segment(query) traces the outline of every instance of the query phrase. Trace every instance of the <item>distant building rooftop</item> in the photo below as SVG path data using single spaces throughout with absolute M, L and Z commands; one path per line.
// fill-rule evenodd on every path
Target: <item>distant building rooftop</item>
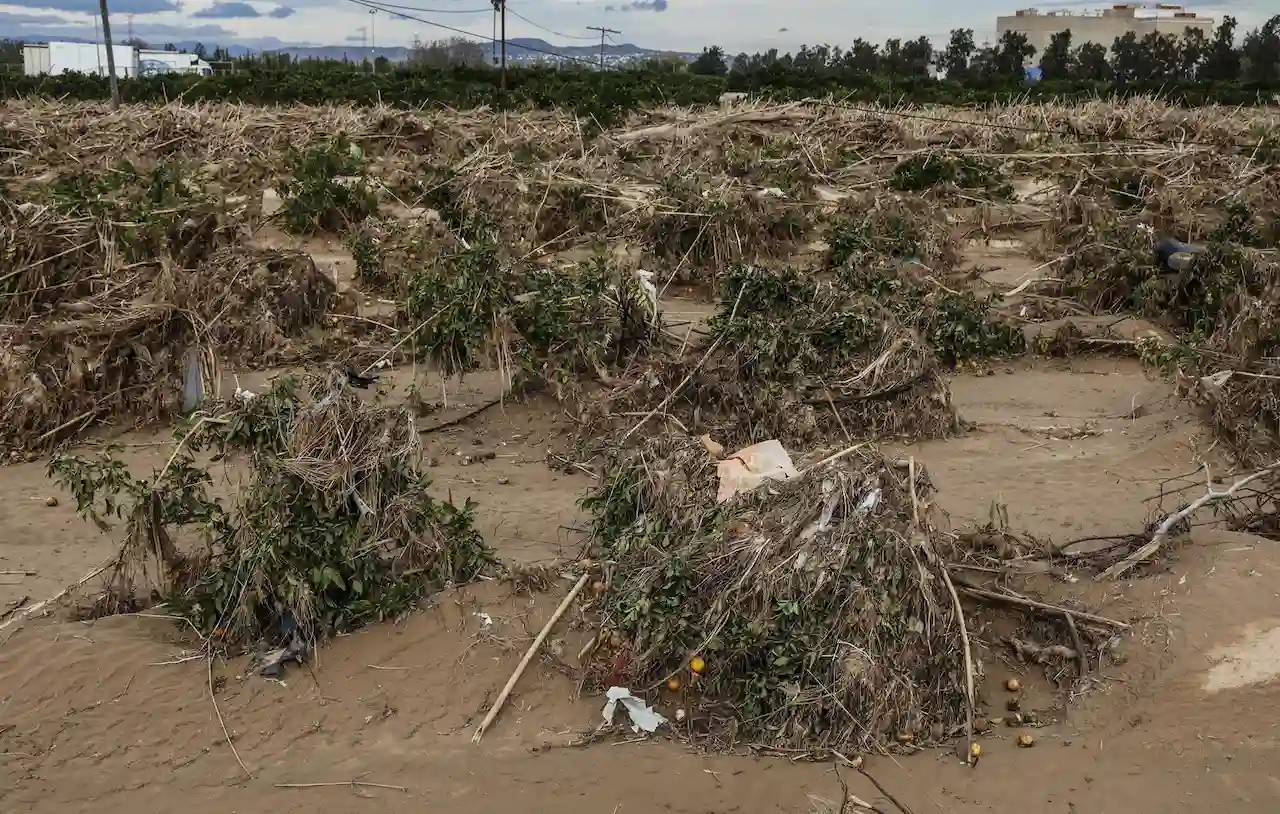
M 1180 37 L 1190 28 L 1206 30 L 1214 26 L 1214 20 L 1186 10 L 1183 5 L 1170 3 L 1154 4 L 1126 3 L 1091 9 L 1041 11 L 1035 8 L 1024 8 L 997 18 L 997 32 L 1002 35 L 1008 31 L 1022 33 L 1037 53 L 1028 60 L 1034 64 L 1057 33 L 1070 30 L 1073 46 L 1091 42 L 1111 49 L 1116 39 L 1132 33 L 1141 38 L 1152 33 Z
M 1101 5 L 1095 9 L 1053 9 L 1043 12 L 1034 7 L 1018 9 L 1012 17 L 1060 17 L 1094 19 L 1100 18 L 1148 20 L 1157 19 L 1200 19 L 1197 13 L 1187 10 L 1182 4 L 1164 3 L 1153 4 L 1131 3 L 1107 5 Z

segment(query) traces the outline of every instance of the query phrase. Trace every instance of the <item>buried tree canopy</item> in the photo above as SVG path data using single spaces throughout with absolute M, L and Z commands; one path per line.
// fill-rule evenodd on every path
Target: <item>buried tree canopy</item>
M 599 651 L 595 678 L 634 687 L 660 683 L 672 675 L 685 675 L 693 654 L 707 662 L 705 676 L 691 678 L 689 703 L 713 735 L 750 739 L 774 747 L 857 751 L 872 748 L 902 732 L 927 733 L 936 723 L 948 734 L 965 721 L 965 671 L 959 623 L 929 536 L 913 527 L 913 500 L 927 500 L 933 491 L 925 472 L 902 467 L 864 450 L 718 504 L 716 462 L 695 439 L 655 438 L 619 455 L 585 506 L 593 512 L 596 553 L 613 566 L 604 600 L 605 628 L 618 632 L 618 646 Z
M 495 560 L 472 525 L 474 508 L 470 502 L 460 508 L 430 496 L 426 476 L 418 467 L 420 437 L 407 410 L 366 405 L 340 381 L 283 379 L 273 389 L 215 417 L 200 419 L 190 428 L 166 468 L 149 480 L 137 480 L 107 453 L 97 460 L 61 455 L 51 462 L 50 473 L 74 493 L 80 512 L 103 525 L 111 517 L 128 517 L 127 537 L 108 579 L 108 591 L 92 611 L 100 615 L 158 600 L 216 641 L 238 647 L 280 638 L 295 630 L 311 645 L 335 633 L 403 613 L 432 590 L 472 580 Z M 209 473 L 196 465 L 192 452 L 212 448 L 216 459 L 238 449 L 247 451 L 251 470 L 246 486 L 230 510 L 208 496 Z M 196 551 L 178 552 L 170 538 L 181 527 L 201 531 L 205 544 Z

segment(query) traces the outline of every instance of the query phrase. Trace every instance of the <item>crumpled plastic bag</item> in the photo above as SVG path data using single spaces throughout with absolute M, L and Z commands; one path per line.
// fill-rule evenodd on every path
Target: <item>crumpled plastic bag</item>
M 649 734 L 668 721 L 665 717 L 651 708 L 641 699 L 634 697 L 628 688 L 615 686 L 609 688 L 606 694 L 607 702 L 603 710 L 603 717 L 606 725 L 612 724 L 619 702 L 632 722 L 632 732 L 643 730 Z
M 717 472 L 719 479 L 717 502 L 724 503 L 739 493 L 752 491 L 766 481 L 798 478 L 799 474 L 788 454 L 779 441 L 772 439 L 749 446 L 730 455 L 718 463 Z

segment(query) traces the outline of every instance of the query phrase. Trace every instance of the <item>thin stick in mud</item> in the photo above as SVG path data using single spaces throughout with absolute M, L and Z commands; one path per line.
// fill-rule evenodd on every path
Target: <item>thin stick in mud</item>
M 589 573 L 584 573 L 563 600 L 535 638 L 484 719 L 477 728 L 472 739 L 472 743 L 478 743 L 489 726 L 501 710 L 514 687 L 554 626 L 564 614 L 590 578 Z

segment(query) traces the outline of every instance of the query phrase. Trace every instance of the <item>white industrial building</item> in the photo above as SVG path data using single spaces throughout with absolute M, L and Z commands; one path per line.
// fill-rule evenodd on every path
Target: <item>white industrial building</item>
M 31 76 L 77 72 L 91 75 L 108 76 L 107 48 L 103 44 L 50 41 L 42 44 L 26 44 L 23 48 L 25 74 Z M 211 65 L 193 54 L 142 49 L 126 45 L 112 45 L 116 77 L 123 78 L 170 73 L 180 73 L 206 75 L 212 73 Z
M 1116 39 L 1131 31 L 1140 39 L 1154 32 L 1181 37 L 1188 28 L 1202 29 L 1208 38 L 1216 22 L 1212 18 L 1202 17 L 1176 4 L 1149 5 L 1130 3 L 1114 5 L 1101 10 L 1080 12 L 1060 10 L 1041 12 L 1034 8 L 1018 10 L 1014 15 L 997 17 L 997 33 L 1001 36 L 1007 31 L 1022 33 L 1036 50 L 1037 56 L 1043 53 L 1054 35 L 1069 29 L 1072 36 L 1072 48 L 1087 43 L 1097 43 L 1110 49 Z
M 183 52 L 145 49 L 138 49 L 139 75 L 146 76 L 168 73 L 195 74 L 205 76 L 212 74 L 212 66 L 195 54 Z

